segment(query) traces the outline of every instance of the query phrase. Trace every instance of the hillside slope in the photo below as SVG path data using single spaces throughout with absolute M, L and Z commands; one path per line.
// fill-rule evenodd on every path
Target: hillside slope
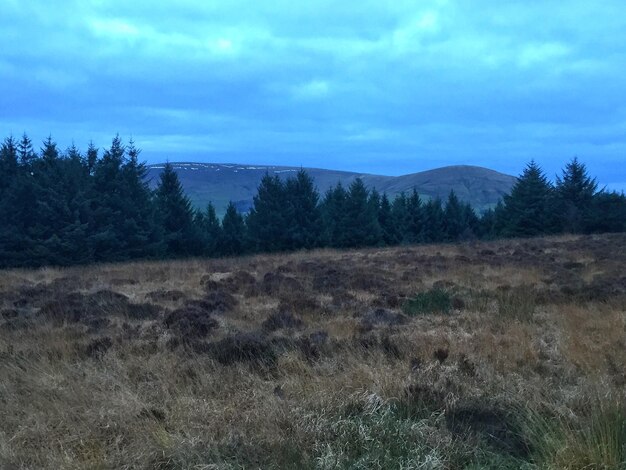
M 369 188 L 373 188 L 392 197 L 402 192 L 411 192 L 415 187 L 423 198 L 439 197 L 444 199 L 453 189 L 462 200 L 469 202 L 477 211 L 482 211 L 496 204 L 503 195 L 509 192 L 515 181 L 515 177 L 484 168 L 472 166 L 451 166 L 397 177 L 312 168 L 305 169 L 314 179 L 319 191 L 323 194 L 328 188 L 340 182 L 346 187 L 357 177 L 361 177 Z M 216 207 L 217 212 L 221 214 L 230 200 L 234 201 L 241 211 L 246 211 L 251 205 L 259 183 L 265 172 L 286 178 L 295 174 L 299 167 L 180 162 L 173 165 L 186 192 L 196 207 L 205 207 L 211 200 Z M 163 164 L 148 165 L 148 177 L 152 185 L 156 185 L 159 175 L 163 168 Z

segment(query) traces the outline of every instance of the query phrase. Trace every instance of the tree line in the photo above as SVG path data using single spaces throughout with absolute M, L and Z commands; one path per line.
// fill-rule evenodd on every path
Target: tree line
M 346 188 L 339 183 L 320 196 L 311 177 L 303 170 L 287 180 L 266 174 L 260 183 L 249 214 L 240 214 L 231 202 L 220 221 L 211 203 L 203 211 L 192 207 L 172 166 L 166 163 L 155 190 L 151 190 L 146 178 L 147 168 L 139 159 L 140 151 L 132 140 L 126 145 L 117 135 L 102 153 L 91 143 L 84 153 L 73 145 L 62 152 L 50 136 L 37 152 L 28 136 L 5 138 L 0 147 L 0 267 L 25 267 L 194 256 L 229 256 L 261 252 L 275 252 L 322 247 L 349 248 L 557 234 L 626 231 L 626 196 L 599 189 L 596 180 L 588 175 L 585 165 L 573 158 L 553 185 L 535 162 L 529 163 L 512 189 L 497 205 L 480 216 L 452 192 L 445 201 L 438 199 L 422 200 L 416 190 L 392 198 L 366 187 L 360 178 L 355 180 Z

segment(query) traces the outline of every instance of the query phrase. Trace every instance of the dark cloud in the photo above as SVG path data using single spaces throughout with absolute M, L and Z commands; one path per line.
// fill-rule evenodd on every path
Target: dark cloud
M 57 2 L 4 0 L 0 8 L 0 128 L 18 135 L 25 131 L 39 139 L 52 133 L 60 143 L 84 145 L 91 139 L 103 147 L 117 131 L 126 138 L 133 136 L 150 162 L 164 159 L 296 164 L 398 174 L 448 164 L 477 164 L 517 174 L 530 158 L 539 160 L 551 176 L 571 157 L 577 154 L 604 183 L 621 188 L 626 175 L 622 168 L 626 147 L 626 87 L 621 72 L 626 59 L 626 18 L 621 1 L 510 2 L 445 0 L 380 2 L 376 1 L 342 2 L 319 0 L 302 4 L 284 0 L 270 2 L 185 0 L 178 2 L 71 0 Z

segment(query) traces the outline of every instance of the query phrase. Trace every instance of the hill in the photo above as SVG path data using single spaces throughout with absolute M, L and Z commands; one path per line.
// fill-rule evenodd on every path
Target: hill
M 322 169 L 306 168 L 307 172 L 314 178 L 319 191 L 323 194 L 328 188 L 340 182 L 347 187 L 357 177 L 362 178 L 366 185 L 392 197 L 403 191 L 408 193 L 416 188 L 422 197 L 427 199 L 436 197 L 445 198 L 453 189 L 461 199 L 468 202 L 479 212 L 495 205 L 502 196 L 509 192 L 515 181 L 515 177 L 484 168 L 473 166 L 450 166 L 431 170 L 399 176 L 388 176 Z M 222 214 L 230 200 L 234 201 L 242 213 L 247 210 L 251 205 L 259 183 L 265 173 L 276 174 L 285 178 L 296 173 L 300 167 L 228 164 L 179 162 L 173 165 L 186 192 L 196 207 L 204 208 L 211 200 L 216 207 L 218 213 Z M 158 177 L 163 168 L 163 164 L 148 165 L 148 177 L 154 186 L 158 181 Z

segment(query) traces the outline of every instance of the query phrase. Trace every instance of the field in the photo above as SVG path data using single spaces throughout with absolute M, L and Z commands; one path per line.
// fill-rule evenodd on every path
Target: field
M 0 468 L 147 468 L 167 469 L 294 468 L 413 469 L 500 468 L 626 469 L 626 235 L 605 235 L 344 251 L 320 251 L 230 259 L 130 263 L 61 269 L 0 271 Z

